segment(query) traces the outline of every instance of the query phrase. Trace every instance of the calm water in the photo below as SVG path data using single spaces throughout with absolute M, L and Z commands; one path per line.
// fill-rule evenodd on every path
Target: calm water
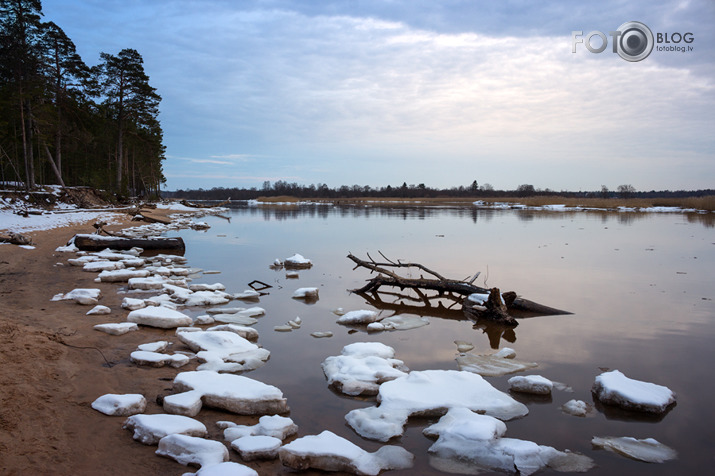
M 405 208 L 309 206 L 288 208 L 233 208 L 225 215 L 231 218 L 204 217 L 211 227 L 207 232 L 183 231 L 190 265 L 222 273 L 202 276 L 200 282 L 225 284 L 229 292 L 243 291 L 253 279 L 273 285 L 257 304 L 267 311 L 254 327 L 260 332 L 259 344 L 272 352 L 268 365 L 246 375 L 279 387 L 288 399 L 292 419 L 300 426 L 300 437 L 328 429 L 372 452 L 381 445 L 361 438 L 343 420 L 351 409 L 375 404 L 371 399 L 346 398 L 328 389 L 320 364 L 326 357 L 339 354 L 344 344 L 375 340 L 391 346 L 411 370 L 457 369 L 455 339 L 473 342 L 476 354 L 507 346 L 516 350 L 518 359 L 537 362 L 539 367 L 523 374 L 538 374 L 573 387 L 573 392 L 555 390 L 550 399 L 530 399 L 513 395 L 529 406 L 529 416 L 507 423 L 507 436 L 586 454 L 599 465 L 587 474 L 704 474 L 714 465 L 715 417 L 712 400 L 715 388 L 712 366 L 715 361 L 715 271 L 715 229 L 710 222 L 688 215 L 584 212 L 573 213 L 439 208 Z M 522 319 L 513 332 L 477 325 L 458 314 L 431 318 L 430 325 L 418 329 L 374 334 L 355 332 L 336 324 L 332 309 L 370 309 L 364 299 L 346 290 L 360 287 L 369 276 L 367 270 L 354 269 L 346 254 L 378 257 L 378 249 L 390 258 L 418 262 L 446 276 L 462 279 L 481 270 L 477 285 L 514 291 L 537 302 L 571 311 L 572 315 Z M 631 378 L 665 385 L 677 393 L 677 405 L 660 420 L 638 418 L 603 408 L 591 419 L 561 414 L 560 405 L 573 398 L 593 403 L 590 388 L 601 369 L 619 369 Z M 679 459 L 662 464 L 640 463 L 590 446 L 592 436 L 652 437 L 679 451 Z M 442 474 L 430 467 L 427 449 L 432 442 L 420 433 L 432 420 L 412 419 L 403 437 L 396 442 L 415 454 L 417 464 L 412 470 L 387 474 Z M 315 265 L 295 279 L 286 279 L 284 271 L 274 271 L 268 266 L 297 252 L 312 260 Z M 321 299 L 311 305 L 290 298 L 295 288 L 319 286 Z M 303 319 L 303 327 L 290 333 L 275 332 L 272 328 L 298 316 Z M 498 389 L 508 391 L 507 376 L 487 379 Z M 333 331 L 333 338 L 316 339 L 308 335 L 314 331 Z

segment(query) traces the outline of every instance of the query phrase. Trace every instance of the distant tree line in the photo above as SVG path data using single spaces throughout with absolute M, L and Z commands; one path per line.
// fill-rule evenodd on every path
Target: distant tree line
M 523 184 L 512 190 L 496 190 L 488 182 L 480 186 L 475 179 L 470 185 L 447 188 L 437 188 L 429 187 L 422 183 L 415 185 L 404 182 L 400 185 L 377 187 L 354 185 L 350 186 L 344 185 L 332 189 L 323 183 L 307 185 L 301 185 L 280 180 L 273 183 L 266 180 L 260 188 L 217 187 L 206 190 L 202 188 L 189 190 L 162 191 L 161 196 L 167 198 L 183 198 L 191 200 L 248 200 L 263 197 L 271 197 L 288 196 L 300 198 L 334 199 L 345 198 L 434 198 L 441 197 L 488 198 L 511 197 L 548 196 L 610 198 L 643 198 L 686 197 L 715 195 L 715 190 L 679 191 L 660 191 L 638 192 L 631 184 L 619 185 L 615 191 L 610 191 L 605 185 L 598 191 L 577 192 L 567 191 L 555 191 L 548 189 L 539 189 L 529 184 Z
M 88 67 L 76 51 L 75 45 L 59 26 L 52 22 L 43 22 L 41 0 L 0 0 L 0 180 L 21 182 L 30 190 L 38 184 L 82 185 L 110 191 L 118 195 L 158 196 L 161 184 L 165 183 L 162 167 L 165 152 L 162 129 L 157 118 L 160 98 L 144 70 L 142 56 L 134 49 L 123 49 L 117 54 L 101 53 L 99 65 Z

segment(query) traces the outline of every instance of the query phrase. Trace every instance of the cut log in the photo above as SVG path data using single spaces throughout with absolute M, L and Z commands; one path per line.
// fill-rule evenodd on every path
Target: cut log
M 170 250 L 174 253 L 184 254 L 185 246 L 183 239 L 178 237 L 134 238 L 111 237 L 96 235 L 79 234 L 74 236 L 74 243 L 78 249 L 86 251 L 100 251 L 109 248 L 117 250 L 126 250 L 137 247 L 147 250 Z

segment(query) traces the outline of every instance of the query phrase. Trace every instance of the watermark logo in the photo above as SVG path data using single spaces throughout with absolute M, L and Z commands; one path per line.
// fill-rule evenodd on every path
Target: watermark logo
M 663 51 L 670 52 L 674 51 L 681 52 L 693 51 L 694 47 L 690 45 L 694 40 L 694 33 L 658 33 L 654 36 L 650 28 L 642 22 L 630 21 L 621 25 L 617 30 L 609 32 L 611 39 L 613 53 L 617 53 L 622 59 L 631 62 L 640 62 L 649 56 L 655 47 L 657 51 Z M 608 46 L 609 40 L 605 33 L 595 30 L 584 36 L 582 31 L 572 31 L 572 53 L 576 53 L 577 45 L 582 44 L 592 53 L 602 53 Z M 682 41 L 685 45 L 679 45 Z

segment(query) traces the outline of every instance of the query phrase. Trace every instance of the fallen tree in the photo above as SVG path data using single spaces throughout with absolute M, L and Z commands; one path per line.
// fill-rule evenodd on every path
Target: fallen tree
M 104 236 L 96 234 L 76 234 L 73 239 L 75 245 L 79 250 L 88 251 L 100 251 L 108 248 L 116 250 L 128 250 L 132 248 L 137 247 L 147 250 L 170 250 L 175 253 L 179 253 L 183 254 L 185 250 L 185 245 L 182 237 L 165 237 L 143 238 L 127 238 L 116 236 Z
M 476 273 L 470 280 L 449 279 L 419 263 L 415 263 L 390 260 L 381 253 L 386 262 L 377 262 L 368 254 L 369 261 L 358 258 L 350 253 L 347 257 L 357 264 L 354 269 L 363 267 L 378 275 L 367 281 L 364 286 L 350 291 L 365 296 L 372 294 L 372 302 L 383 302 L 377 296 L 383 286 L 396 287 L 403 291 L 407 289 L 413 290 L 417 297 L 392 293 L 400 299 L 421 302 L 423 307 L 437 309 L 445 307 L 440 300 L 452 301 L 448 309 L 460 304 L 463 314 L 475 319 L 484 319 L 515 327 L 518 323 L 512 314 L 514 310 L 521 315 L 545 315 L 570 314 L 567 312 L 518 297 L 513 291 L 503 293 L 497 288 L 483 288 L 472 284 L 480 274 Z M 421 271 L 419 278 L 401 276 L 392 269 L 412 269 Z M 437 305 L 432 305 L 434 300 L 439 301 Z M 427 291 L 432 291 L 436 293 L 431 295 Z M 433 276 L 425 278 L 425 274 Z

